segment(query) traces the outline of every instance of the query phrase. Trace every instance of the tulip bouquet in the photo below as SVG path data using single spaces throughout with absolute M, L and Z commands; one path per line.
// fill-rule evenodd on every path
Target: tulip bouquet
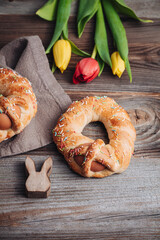
M 127 70 L 131 83 L 132 81 L 132 77 L 130 65 L 128 57 L 128 44 L 125 29 L 118 14 L 122 14 L 142 22 L 153 22 L 150 20 L 144 20 L 137 17 L 133 10 L 127 6 L 123 0 L 79 0 L 77 20 L 78 38 L 82 36 L 86 24 L 94 15 L 96 16 L 95 33 L 94 39 L 95 45 L 91 55 L 79 49 L 72 41 L 68 39 L 68 21 L 70 14 L 71 5 L 73 0 L 49 0 L 45 5 L 36 12 L 37 15 L 49 21 L 56 20 L 54 32 L 52 39 L 45 53 L 49 53 L 53 46 L 54 63 L 52 69 L 53 73 L 57 66 L 62 73 L 68 66 L 71 56 L 71 52 L 84 57 L 77 65 L 73 78 L 73 83 L 76 84 L 82 82 L 89 82 L 101 74 L 104 68 L 105 64 L 107 64 L 111 67 L 113 74 L 118 76 L 120 78 L 125 69 Z M 110 56 L 105 20 L 106 19 L 112 34 L 116 50 Z

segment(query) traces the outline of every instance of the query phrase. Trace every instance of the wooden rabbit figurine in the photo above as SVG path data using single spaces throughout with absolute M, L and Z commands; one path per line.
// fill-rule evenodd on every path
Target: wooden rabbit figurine
M 44 162 L 40 172 L 36 172 L 34 161 L 29 157 L 28 156 L 25 162 L 26 169 L 29 176 L 28 177 L 25 184 L 27 195 L 30 198 L 46 198 L 48 197 L 50 193 L 51 185 L 49 177 L 51 173 L 52 169 L 52 159 L 50 156 L 47 160 L 46 158 L 45 162 Z

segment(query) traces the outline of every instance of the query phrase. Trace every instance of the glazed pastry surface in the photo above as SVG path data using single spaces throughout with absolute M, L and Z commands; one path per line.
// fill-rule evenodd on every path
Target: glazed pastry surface
M 72 170 L 81 175 L 87 177 L 95 177 L 100 178 L 114 174 L 123 172 L 128 167 L 134 148 L 134 142 L 136 138 L 136 132 L 134 127 L 127 112 L 112 99 L 106 96 L 102 97 L 87 97 L 79 101 L 73 102 L 67 110 L 59 119 L 56 126 L 53 130 L 53 139 L 58 149 L 64 156 Z M 109 144 L 105 145 L 104 141 L 100 139 L 94 140 L 82 135 L 82 131 L 87 124 L 94 121 L 99 121 L 103 123 L 108 134 Z
M 31 120 L 35 115 L 37 111 L 37 103 L 35 95 L 32 89 L 31 84 L 28 79 L 25 78 L 20 75 L 14 71 L 9 69 L 4 68 L 0 68 L 0 142 L 9 138 L 10 138 L 16 134 L 20 133 L 30 122 Z

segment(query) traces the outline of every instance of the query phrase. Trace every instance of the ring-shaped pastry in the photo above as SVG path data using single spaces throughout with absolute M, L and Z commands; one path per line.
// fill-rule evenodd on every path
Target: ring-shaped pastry
M 37 103 L 35 95 L 32 89 L 31 82 L 30 84 L 29 80 L 23 77 L 14 71 L 10 69 L 4 68 L 0 68 L 0 142 L 9 138 L 10 138 L 16 134 L 20 133 L 30 122 L 31 120 L 35 115 L 37 111 Z
M 100 178 L 114 174 L 123 172 L 128 166 L 134 149 L 134 142 L 136 138 L 136 132 L 134 127 L 127 112 L 112 99 L 106 96 L 102 97 L 87 97 L 79 101 L 75 101 L 59 119 L 56 126 L 53 130 L 53 139 L 58 149 L 64 156 L 72 170 L 85 177 L 95 177 Z M 100 139 L 94 140 L 82 135 L 82 132 L 87 123 L 98 121 L 103 123 L 108 133 L 109 144 L 105 145 L 104 141 Z

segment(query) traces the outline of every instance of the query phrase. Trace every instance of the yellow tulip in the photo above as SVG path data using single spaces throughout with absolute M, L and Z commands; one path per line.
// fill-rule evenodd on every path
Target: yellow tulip
M 64 69 L 65 71 L 69 63 L 71 56 L 71 46 L 69 42 L 69 41 L 61 39 L 62 40 L 59 40 L 54 44 L 53 51 L 54 60 L 57 67 L 60 69 L 61 73 L 63 73 Z
M 125 69 L 125 64 L 119 53 L 120 52 L 114 52 L 111 56 L 112 66 L 112 70 L 113 74 L 118 76 L 120 78 Z

